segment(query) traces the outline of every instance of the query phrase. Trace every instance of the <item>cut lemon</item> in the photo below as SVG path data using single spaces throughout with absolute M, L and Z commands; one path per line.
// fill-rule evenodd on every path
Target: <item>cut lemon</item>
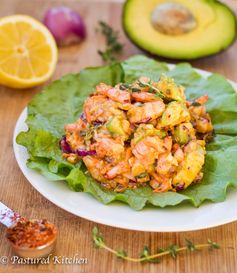
M 26 88 L 38 85 L 48 80 L 52 75 L 55 69 L 57 61 L 57 47 L 54 39 L 50 32 L 43 24 L 28 16 L 24 15 L 12 15 L 0 19 L 0 84 L 16 88 Z

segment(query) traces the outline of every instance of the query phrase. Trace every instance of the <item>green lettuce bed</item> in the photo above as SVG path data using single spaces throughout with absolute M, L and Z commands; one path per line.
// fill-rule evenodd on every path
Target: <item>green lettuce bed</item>
M 75 191 L 81 191 L 89 193 L 101 202 L 107 204 L 115 200 L 119 200 L 126 203 L 135 210 L 140 210 L 149 204 L 159 207 L 174 206 L 186 201 L 197 207 L 205 200 L 210 200 L 214 202 L 219 202 L 225 199 L 227 188 L 231 186 L 237 186 L 237 166 L 236 162 L 237 152 L 237 93 L 226 79 L 219 75 L 212 75 L 206 79 L 202 78 L 189 64 L 185 63 L 178 64 L 173 70 L 169 71 L 167 65 L 142 56 L 138 55 L 123 62 L 109 66 L 89 68 L 83 70 L 78 74 L 68 75 L 52 83 L 43 91 L 34 97 L 28 106 L 28 112 L 27 123 L 29 131 L 20 133 L 17 137 L 17 143 L 26 147 L 29 154 L 28 167 L 41 173 L 50 181 L 66 180 L 70 188 Z M 59 147 L 59 141 L 64 133 L 64 124 L 75 121 L 81 113 L 84 100 L 97 84 L 101 82 L 113 85 L 120 82 L 129 83 L 141 75 L 148 76 L 157 81 L 162 73 L 166 73 L 174 78 L 176 82 L 185 86 L 187 98 L 192 99 L 204 94 L 210 95 L 207 107 L 213 121 L 216 135 L 214 141 L 207 146 L 207 152 L 204 169 L 204 177 L 201 183 L 191 186 L 180 193 L 173 192 L 161 193 L 153 193 L 149 187 L 126 191 L 122 193 L 116 193 L 104 190 L 87 172 L 83 164 L 73 165 L 62 159 Z

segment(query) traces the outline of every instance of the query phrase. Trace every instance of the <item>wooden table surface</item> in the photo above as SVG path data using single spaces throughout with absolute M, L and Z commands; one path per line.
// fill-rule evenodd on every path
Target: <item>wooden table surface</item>
M 43 88 L 41 87 L 28 90 L 13 90 L 0 86 L 0 200 L 28 218 L 47 218 L 56 224 L 59 228 L 59 233 L 56 251 L 56 255 L 71 257 L 77 254 L 88 259 L 88 265 L 56 265 L 52 264 L 46 265 L 0 265 L 0 272 L 66 272 L 70 273 L 77 272 L 102 272 L 134 272 L 138 273 L 147 272 L 159 272 L 166 273 L 170 272 L 185 273 L 212 273 L 225 272 L 232 273 L 237 272 L 237 222 L 214 228 L 200 231 L 180 233 L 154 233 L 130 231 L 99 225 L 98 226 L 109 244 L 118 249 L 126 249 L 130 255 L 136 256 L 144 245 L 150 245 L 153 251 L 158 247 L 164 247 L 173 243 L 181 244 L 186 237 L 198 242 L 204 242 L 208 237 L 225 246 L 219 250 L 211 252 L 205 251 L 194 254 L 181 255 L 177 260 L 165 258 L 161 264 L 136 264 L 122 261 L 102 250 L 94 249 L 91 237 L 91 230 L 97 224 L 72 215 L 57 207 L 42 196 L 29 184 L 21 172 L 15 160 L 12 145 L 13 130 L 18 116 L 33 96 Z M 63 0 L 1 0 L 0 17 L 16 13 L 22 13 L 31 15 L 41 20 L 45 10 L 51 6 L 65 4 L 80 12 L 85 18 L 89 34 L 86 42 L 81 45 L 59 49 L 59 61 L 53 79 L 57 79 L 63 75 L 72 72 L 78 72 L 82 67 L 100 65 L 101 61 L 96 49 L 103 47 L 104 42 L 101 36 L 96 35 L 94 30 L 98 20 L 104 20 L 116 28 L 121 29 L 121 4 L 114 2 Z M 194 66 L 214 72 L 218 72 L 233 80 L 237 81 L 237 42 L 226 51 L 216 56 L 192 62 Z M 121 37 L 126 46 L 122 59 L 140 52 L 127 39 L 121 30 Z M 13 255 L 4 238 L 4 229 L 1 225 L 0 255 L 9 257 Z M 237 13 L 237 0 L 228 0 L 227 2 Z

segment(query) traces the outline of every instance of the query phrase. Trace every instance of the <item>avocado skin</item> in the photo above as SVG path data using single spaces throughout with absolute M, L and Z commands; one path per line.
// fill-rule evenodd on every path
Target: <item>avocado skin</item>
M 163 55 L 155 54 L 155 53 L 148 50 L 137 44 L 130 36 L 125 26 L 125 16 L 126 8 L 130 1 L 134 1 L 132 0 L 126 0 L 126 1 L 123 6 L 122 15 L 122 24 L 124 32 L 127 38 L 138 48 L 142 51 L 146 52 L 147 53 L 151 56 L 156 56 L 161 57 L 165 59 L 181 60 L 185 61 L 192 60 L 200 59 L 217 55 L 218 54 L 221 52 L 224 52 L 228 50 L 228 48 L 232 46 L 235 41 L 237 37 L 237 18 L 235 14 L 233 11 L 231 11 L 233 10 L 223 3 L 217 0 L 211 0 L 211 2 L 214 2 L 222 6 L 226 9 L 230 11 L 235 19 L 235 35 L 234 35 L 232 40 L 227 47 L 222 48 L 218 51 L 211 54 L 205 54 L 205 52 L 202 56 L 198 57 L 189 57 L 185 58 L 173 57 Z M 206 0 L 207 2 L 210 0 Z

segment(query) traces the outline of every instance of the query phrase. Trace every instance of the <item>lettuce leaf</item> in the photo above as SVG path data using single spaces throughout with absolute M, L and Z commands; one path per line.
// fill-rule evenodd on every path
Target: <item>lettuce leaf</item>
M 214 74 L 206 79 L 202 78 L 190 65 L 185 63 L 179 64 L 170 72 L 166 64 L 158 62 L 141 55 L 137 55 L 121 63 L 103 67 L 88 68 L 83 70 L 78 74 L 65 76 L 49 85 L 46 89 L 34 97 L 28 106 L 28 115 L 27 119 L 28 131 L 20 133 L 17 137 L 17 143 L 26 147 L 29 154 L 28 167 L 42 173 L 50 181 L 65 180 L 73 191 L 83 191 L 92 195 L 104 205 L 116 200 L 126 203 L 135 210 L 141 210 L 148 204 L 159 207 L 174 206 L 187 201 L 197 208 L 204 200 L 219 202 L 225 199 L 228 187 L 237 187 L 237 170 L 235 166 L 235 156 L 237 152 L 237 94 L 229 82 L 222 76 Z M 121 194 L 105 190 L 87 173 L 84 165 L 80 163 L 73 165 L 67 162 L 62 157 L 58 142 L 64 133 L 63 126 L 67 123 L 75 121 L 82 111 L 83 102 L 97 84 L 101 82 L 114 85 L 120 82 L 130 83 L 138 77 L 143 75 L 148 76 L 157 81 L 162 73 L 168 73 L 176 82 L 185 86 L 188 99 L 193 99 L 204 94 L 209 94 L 209 99 L 207 107 L 212 118 L 216 134 L 214 141 L 207 146 L 207 153 L 204 168 L 204 176 L 202 182 L 191 186 L 180 193 L 173 192 L 161 193 L 153 193 L 149 186 L 133 190 L 127 190 Z

